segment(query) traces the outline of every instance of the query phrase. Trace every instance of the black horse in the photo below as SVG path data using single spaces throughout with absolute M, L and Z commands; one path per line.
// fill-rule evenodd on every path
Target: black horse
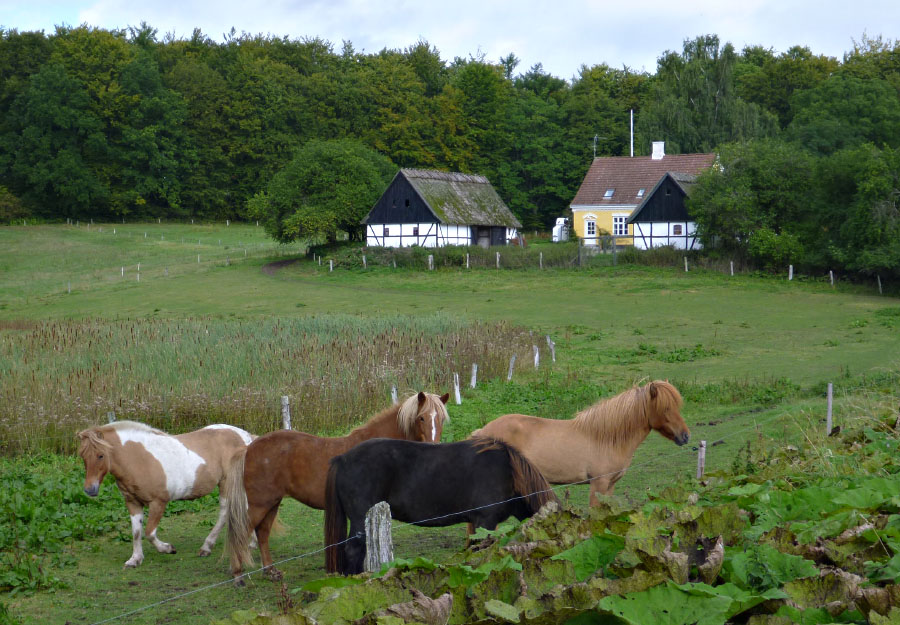
M 367 511 L 378 502 L 385 501 L 390 505 L 392 518 L 424 526 L 446 526 L 463 522 L 491 530 L 511 515 L 520 520 L 530 517 L 545 503 L 556 498 L 543 476 L 514 448 L 498 440 L 485 438 L 473 438 L 458 442 L 438 445 L 401 440 L 375 439 L 364 442 L 331 460 L 327 479 L 325 519 L 326 568 L 329 573 L 354 574 L 362 572 L 365 553 L 364 519 Z M 347 517 L 350 521 L 350 540 L 338 545 L 347 539 Z

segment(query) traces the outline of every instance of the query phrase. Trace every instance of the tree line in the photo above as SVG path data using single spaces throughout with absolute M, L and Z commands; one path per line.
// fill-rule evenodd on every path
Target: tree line
M 819 55 L 800 45 L 781 53 L 760 45 L 737 50 L 713 34 L 686 40 L 682 50 L 661 53 L 655 73 L 587 63 L 569 80 L 547 74 L 539 63 L 523 72 L 514 53 L 493 61 L 480 56 L 447 60 L 427 40 L 366 55 L 345 41 L 338 49 L 326 40 L 228 33 L 220 44 L 196 29 L 190 38 L 159 37 L 154 27 L 145 24 L 120 31 L 85 26 L 56 28 L 53 33 L 0 30 L 0 221 L 28 214 L 47 219 L 128 218 L 265 219 L 269 232 L 279 240 L 351 230 L 398 167 L 431 168 L 485 174 L 527 229 L 546 228 L 566 210 L 594 156 L 629 155 L 629 113 L 634 112 L 636 154 L 649 154 L 651 141 L 665 140 L 667 153 L 718 152 L 721 164 L 703 176 L 690 201 L 707 248 L 742 254 L 762 264 L 790 262 L 864 272 L 897 271 L 900 266 L 900 220 L 897 205 L 900 171 L 900 43 L 864 36 L 840 59 Z

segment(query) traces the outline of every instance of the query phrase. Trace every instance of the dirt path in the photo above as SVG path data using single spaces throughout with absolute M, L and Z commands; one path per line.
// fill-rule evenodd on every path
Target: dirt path
M 292 259 L 288 259 L 272 262 L 262 266 L 261 269 L 262 272 L 268 275 L 275 275 L 281 268 L 297 262 L 301 259 L 297 258 Z

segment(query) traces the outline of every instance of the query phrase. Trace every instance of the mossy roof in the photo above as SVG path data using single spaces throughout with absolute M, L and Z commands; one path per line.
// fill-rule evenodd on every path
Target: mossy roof
M 440 221 L 446 224 L 457 224 L 491 226 L 504 226 L 521 229 L 521 224 L 502 200 L 486 177 L 478 175 L 415 169 L 401 169 L 400 174 L 406 178 Z

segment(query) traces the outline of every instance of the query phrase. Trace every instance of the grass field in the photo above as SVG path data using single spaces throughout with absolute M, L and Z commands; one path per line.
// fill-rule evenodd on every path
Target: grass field
M 266 273 L 263 266 L 299 254 L 303 248 L 275 246 L 254 226 L 146 224 L 74 226 L 37 226 L 0 228 L 0 399 L 0 421 L 11 419 L 12 406 L 28 401 L 48 424 L 62 422 L 59 437 L 75 433 L 38 390 L 29 391 L 24 377 L 31 373 L 39 390 L 41 376 L 58 367 L 103 367 L 110 349 L 125 349 L 113 328 L 132 323 L 173 340 L 198 324 L 213 331 L 224 376 L 245 382 L 242 392 L 260 394 L 262 406 L 277 407 L 282 377 L 249 376 L 250 362 L 288 357 L 282 352 L 245 358 L 249 342 L 230 330 L 240 325 L 246 335 L 271 335 L 273 324 L 291 325 L 312 317 L 352 319 L 351 326 L 389 320 L 401 330 L 415 323 L 501 324 L 522 330 L 514 379 L 508 383 L 501 365 L 474 390 L 464 389 L 462 406 L 452 405 L 445 440 L 458 440 L 485 422 L 509 411 L 564 418 L 593 402 L 646 379 L 670 379 L 685 395 L 684 415 L 695 440 L 708 440 L 707 469 L 740 471 L 744 449 L 762 438 L 802 446 L 823 430 L 825 385 L 835 383 L 835 421 L 886 408 L 900 392 L 900 301 L 840 284 L 834 289 L 821 280 L 765 277 L 629 265 L 555 270 L 442 269 L 432 272 L 386 268 L 334 270 L 306 259 Z M 0 596 L 13 617 L 27 623 L 94 623 L 152 605 L 115 623 L 206 623 L 243 607 L 276 612 L 283 595 L 278 587 L 255 577 L 246 591 L 232 590 L 221 558 L 198 559 L 194 554 L 214 517 L 212 498 L 178 508 L 162 522 L 160 534 L 180 548 L 174 557 L 148 552 L 143 566 L 134 572 L 120 569 L 130 552 L 127 516 L 120 496 L 109 481 L 103 486 L 108 508 L 120 514 L 114 532 L 66 543 L 62 555 L 39 560 L 60 582 L 54 589 Z M 321 575 L 321 513 L 287 501 L 280 516 L 288 529 L 272 540 L 276 559 L 300 557 L 283 564 L 289 591 Z M 618 485 L 617 493 L 638 499 L 648 489 L 691 480 L 697 453 L 651 435 L 635 456 L 634 466 Z M 463 542 L 463 528 L 439 530 L 397 529 L 397 557 L 439 556 Z M 80 490 L 80 466 L 71 456 L 15 456 L 5 461 L 20 469 L 61 476 L 59 489 Z M 59 349 L 29 349 L 36 334 L 53 327 L 107 332 L 103 352 L 72 338 Z M 445 345 L 446 377 L 435 377 L 435 392 L 449 392 L 454 368 L 466 384 L 471 354 Z M 152 371 L 179 368 L 178 358 L 162 350 L 152 363 Z M 85 411 L 79 419 L 104 421 L 108 403 Z M 541 367 L 534 370 L 527 342 L 541 347 Z M 5 436 L 35 437 L 41 432 L 14 426 Z M 373 395 L 388 401 L 389 378 L 383 377 Z M 551 364 L 544 335 L 555 341 L 557 361 Z M 197 380 L 190 366 L 180 369 L 187 385 Z M 584 503 L 584 488 L 571 488 L 573 501 Z M 231 391 L 213 385 L 212 400 Z M 133 389 L 124 388 L 116 399 L 126 399 Z M 337 401 L 326 393 L 320 402 Z

